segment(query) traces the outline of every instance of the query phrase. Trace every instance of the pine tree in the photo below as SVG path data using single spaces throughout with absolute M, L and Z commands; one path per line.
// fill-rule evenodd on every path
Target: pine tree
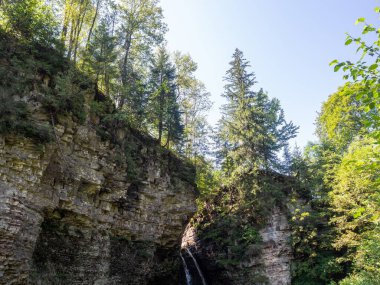
M 258 92 L 252 91 L 255 84 L 255 74 L 248 71 L 250 64 L 244 57 L 242 52 L 236 48 L 233 59 L 230 63 L 230 68 L 226 73 L 224 80 L 226 81 L 224 96 L 227 100 L 227 104 L 223 106 L 223 117 L 220 122 L 219 129 L 219 137 L 225 141 L 224 146 L 221 150 L 223 158 L 223 167 L 227 168 L 227 172 L 236 171 L 243 172 L 258 168 L 263 169 L 276 168 L 277 164 L 277 154 L 287 143 L 289 139 L 294 137 L 298 128 L 291 123 L 285 121 L 283 112 L 277 99 L 269 99 L 267 94 L 262 89 Z

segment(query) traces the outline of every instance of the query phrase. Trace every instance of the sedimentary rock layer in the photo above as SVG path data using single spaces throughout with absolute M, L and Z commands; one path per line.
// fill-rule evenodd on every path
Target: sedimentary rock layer
M 123 132 L 119 138 L 124 143 L 117 145 L 100 139 L 91 127 L 75 124 L 68 118 L 55 125 L 55 141 L 47 145 L 41 145 L 20 137 L 10 136 L 0 137 L 0 284 L 95 284 L 178 284 L 174 273 L 178 267 L 177 254 L 182 233 L 189 219 L 195 211 L 196 192 L 192 180 L 194 172 L 191 166 L 183 162 L 168 152 L 161 149 L 153 142 L 142 138 L 131 132 Z

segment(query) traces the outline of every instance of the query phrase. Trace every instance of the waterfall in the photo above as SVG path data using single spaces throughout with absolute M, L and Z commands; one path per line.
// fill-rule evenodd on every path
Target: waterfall
M 187 247 L 186 250 L 194 262 L 195 265 L 197 269 L 203 285 L 207 285 L 207 284 L 200 268 L 196 260 L 189 249 Z
M 184 269 L 185 270 L 186 280 L 186 284 L 188 285 L 192 285 L 192 281 L 190 273 L 185 260 L 183 257 L 181 252 L 180 251 L 180 256 L 182 260 Z

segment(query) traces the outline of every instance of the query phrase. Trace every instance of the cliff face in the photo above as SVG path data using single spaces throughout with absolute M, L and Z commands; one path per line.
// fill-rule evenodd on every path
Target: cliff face
M 270 216 L 267 224 L 260 232 L 263 242 L 263 246 L 260 257 L 263 267 L 265 275 L 268 279 L 268 283 L 272 285 L 291 285 L 291 273 L 290 268 L 292 257 L 292 250 L 290 242 L 291 233 L 287 217 L 283 211 L 276 207 L 273 210 Z
M 209 285 L 227 284 L 232 285 L 248 285 L 252 284 L 271 285 L 291 285 L 291 263 L 293 255 L 290 242 L 291 234 L 287 214 L 276 206 L 271 212 L 264 227 L 259 232 L 261 240 L 260 244 L 254 244 L 248 247 L 248 252 L 244 253 L 246 257 L 237 264 L 233 265 L 228 265 L 218 264 L 216 260 L 220 252 L 216 251 L 213 245 L 213 241 L 204 241 L 197 236 L 196 230 L 192 227 L 188 226 L 184 234 L 181 247 L 191 249 L 202 267 L 204 273 L 207 277 Z M 197 274 L 193 269 L 193 275 Z
M 68 118 L 55 125 L 55 142 L 42 146 L 20 137 L 10 136 L 0 137 L 0 284 L 109 284 L 178 284 L 178 254 L 181 235 L 189 219 L 195 211 L 196 192 L 192 180 L 194 172 L 191 166 L 177 159 L 173 155 L 158 148 L 154 143 L 147 141 L 132 132 L 121 132 L 118 138 L 124 141 L 126 152 L 119 146 L 100 139 L 91 127 L 75 124 Z

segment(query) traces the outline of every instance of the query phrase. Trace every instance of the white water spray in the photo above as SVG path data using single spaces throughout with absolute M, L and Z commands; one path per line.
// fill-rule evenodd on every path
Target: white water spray
M 202 283 L 203 285 L 207 285 L 207 284 L 200 268 L 196 260 L 189 249 L 187 247 L 186 250 L 187 252 L 193 260 L 198 272 L 200 277 L 202 281 Z
M 183 257 L 181 252 L 180 251 L 180 256 L 182 260 L 185 272 L 186 277 L 186 281 L 187 285 L 192 285 L 192 279 L 188 268 L 185 260 Z

